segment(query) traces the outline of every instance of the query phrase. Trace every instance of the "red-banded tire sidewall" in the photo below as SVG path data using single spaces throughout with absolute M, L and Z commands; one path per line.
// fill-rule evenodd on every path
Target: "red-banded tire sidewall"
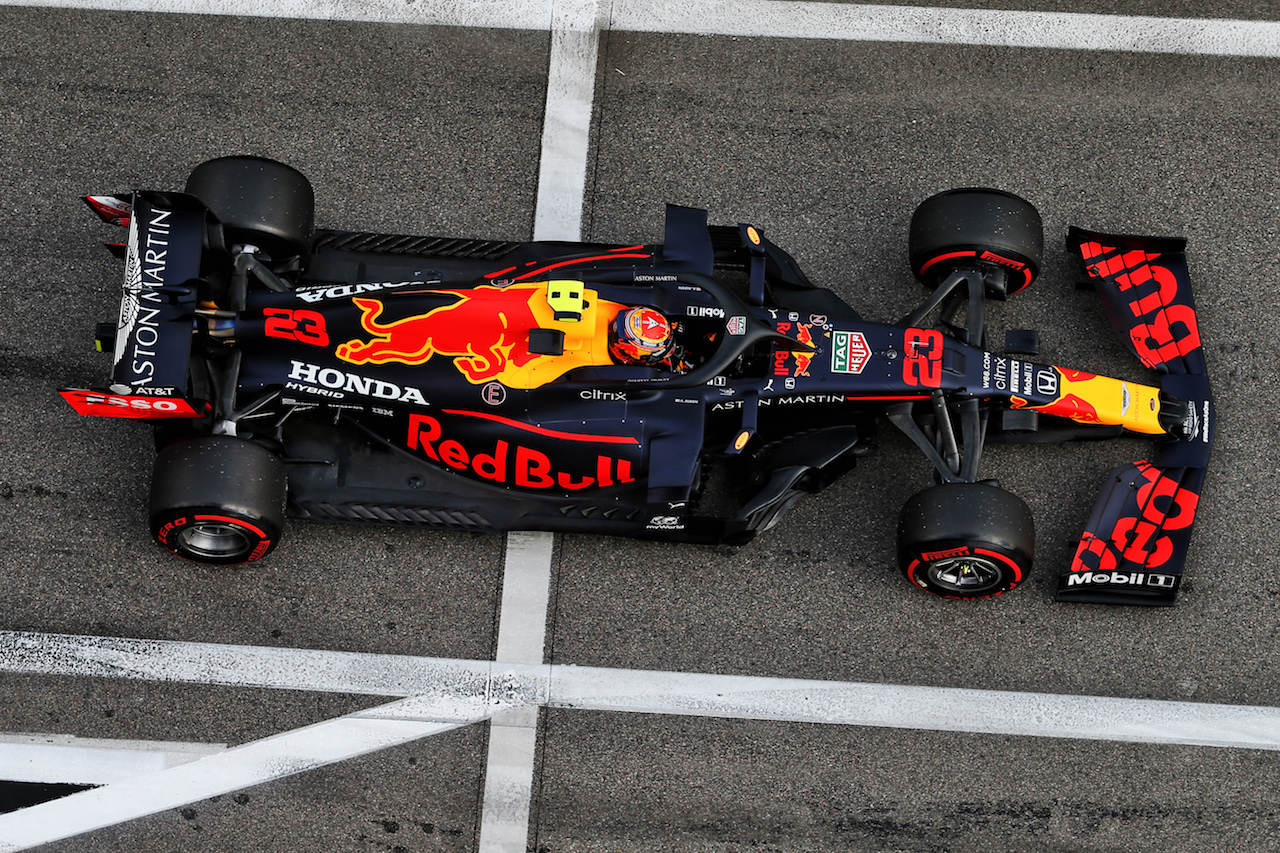
M 909 234 L 909 257 L 914 275 L 928 287 L 936 287 L 956 269 L 975 266 L 1000 267 L 1007 272 L 1007 285 L 1004 294 L 988 294 L 995 296 L 1008 296 L 1025 289 L 1037 276 L 1043 260 L 1043 227 L 1040 215 L 1031 203 L 1011 193 L 987 188 L 970 188 L 946 191 L 928 198 L 918 206 L 912 217 Z
M 265 557 L 278 543 L 283 528 L 286 479 L 282 461 L 268 449 L 246 440 L 227 436 L 203 435 L 173 442 L 161 449 L 157 456 L 150 497 L 150 529 L 157 544 L 172 553 L 197 562 L 219 565 L 246 563 Z
M 988 598 L 1010 590 L 1025 580 L 1032 567 L 1034 548 L 1034 522 L 1029 508 L 1019 497 L 990 484 L 953 483 L 934 486 L 913 496 L 903 507 L 898 528 L 899 566 L 905 577 L 915 586 L 934 595 L 957 599 Z

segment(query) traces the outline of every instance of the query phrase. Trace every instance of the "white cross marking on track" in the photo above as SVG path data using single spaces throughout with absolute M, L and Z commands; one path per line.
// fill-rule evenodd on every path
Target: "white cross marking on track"
M 957 732 L 1280 750 L 1280 708 L 762 677 L 454 660 L 420 657 L 79 636 L 0 632 L 0 671 L 409 697 L 229 749 L 163 771 L 76 794 L 0 816 L 0 851 L 20 850 L 415 740 L 518 708 L 548 708 L 901 728 Z

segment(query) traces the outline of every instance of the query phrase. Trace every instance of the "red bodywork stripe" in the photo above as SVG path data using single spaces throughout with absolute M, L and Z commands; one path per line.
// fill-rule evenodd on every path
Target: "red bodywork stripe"
M 627 258 L 646 259 L 652 256 L 647 253 L 617 253 L 619 254 L 604 255 L 572 259 L 551 264 L 545 265 L 515 278 L 516 281 L 529 279 L 554 269 L 595 261 L 610 260 L 617 258 Z
M 586 442 L 639 445 L 639 439 L 629 436 L 589 435 L 571 433 L 539 427 L 514 420 L 490 413 L 460 410 L 444 410 L 446 414 L 472 417 L 492 421 L 514 428 L 554 438 Z

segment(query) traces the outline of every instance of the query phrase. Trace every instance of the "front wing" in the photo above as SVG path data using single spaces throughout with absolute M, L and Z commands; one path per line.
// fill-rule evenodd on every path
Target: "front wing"
M 1067 245 L 1078 254 L 1117 331 L 1127 336 L 1131 351 L 1147 366 L 1159 372 L 1162 393 L 1186 405 L 1185 420 L 1171 429 L 1154 461 L 1139 461 L 1119 467 L 1110 474 L 1081 539 L 1070 569 L 1059 577 L 1058 601 L 1169 606 L 1175 601 L 1212 445 L 1213 404 L 1182 240 L 1100 234 L 1072 228 Z

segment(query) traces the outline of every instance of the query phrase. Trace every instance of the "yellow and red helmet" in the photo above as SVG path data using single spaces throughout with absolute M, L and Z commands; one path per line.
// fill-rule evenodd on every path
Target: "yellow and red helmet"
M 647 365 L 656 364 L 671 351 L 674 339 L 672 326 L 662 313 L 654 309 L 642 306 L 623 310 L 617 314 L 610 335 L 610 352 L 621 363 Z

